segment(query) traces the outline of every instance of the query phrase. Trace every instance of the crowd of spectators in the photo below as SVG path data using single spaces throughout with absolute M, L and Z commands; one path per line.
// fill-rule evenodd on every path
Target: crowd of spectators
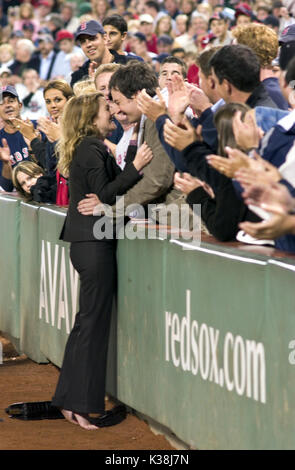
M 8 192 L 17 190 L 23 198 L 41 203 L 68 204 L 67 168 L 59 166 L 58 144 L 62 135 L 62 117 L 64 109 L 71 97 L 101 92 L 109 104 L 116 128 L 103 142 L 122 170 L 135 156 L 143 143 L 153 152 L 151 160 L 143 169 L 140 181 L 125 194 L 125 204 L 186 203 L 192 208 L 201 203 L 202 228 L 221 241 L 239 240 L 248 243 L 273 245 L 282 250 L 295 253 L 295 94 L 295 11 L 292 1 L 262 0 L 244 2 L 213 0 L 204 1 L 182 0 L 94 0 L 90 2 L 53 0 L 0 0 L 0 190 Z M 79 203 L 78 210 L 85 216 L 95 214 L 100 202 L 96 195 L 90 193 Z

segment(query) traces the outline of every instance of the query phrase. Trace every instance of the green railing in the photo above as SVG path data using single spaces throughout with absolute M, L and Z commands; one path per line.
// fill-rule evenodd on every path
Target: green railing
M 295 298 L 294 293 L 295 259 L 271 250 L 265 254 L 261 248 L 250 248 L 237 244 L 220 244 L 209 237 L 203 237 L 202 245 L 193 248 L 177 240 L 148 239 L 120 240 L 118 244 L 118 274 L 119 284 L 117 306 L 114 310 L 109 352 L 108 373 L 108 392 L 129 406 L 167 427 L 191 447 L 205 449 L 294 449 L 295 409 Z M 22 202 L 14 196 L 2 195 L 0 199 L 1 237 L 1 255 L 0 330 L 9 334 L 18 349 L 37 362 L 50 361 L 60 367 L 64 348 L 77 308 L 79 280 L 69 261 L 68 245 L 58 239 L 66 210 L 52 206 L 39 206 Z

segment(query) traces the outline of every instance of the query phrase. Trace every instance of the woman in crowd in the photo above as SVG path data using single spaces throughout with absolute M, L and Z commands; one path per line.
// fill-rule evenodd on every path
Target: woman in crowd
M 46 137 L 40 139 L 31 123 L 27 121 L 16 120 L 19 127 L 19 130 L 30 143 L 31 149 L 39 165 L 45 170 L 47 175 L 56 177 L 57 186 L 56 201 L 58 205 L 68 205 L 68 189 L 66 180 L 57 169 L 57 159 L 55 151 L 56 144 L 60 137 L 60 130 L 59 121 L 62 115 L 66 103 L 74 94 L 72 89 L 68 83 L 63 80 L 51 80 L 43 91 L 43 95 L 50 118 L 46 117 L 42 117 L 38 119 L 38 128 Z
M 171 37 L 174 37 L 173 30 L 172 20 L 170 16 L 168 15 L 162 15 L 157 22 L 155 29 L 155 33 L 157 37 L 159 37 L 163 35 L 167 35 Z
M 62 119 L 62 136 L 58 145 L 59 160 L 58 169 L 69 178 L 70 202 L 68 213 L 60 238 L 71 243 L 70 254 L 72 263 L 80 276 L 80 292 L 79 296 L 80 308 L 66 346 L 61 373 L 52 403 L 56 407 L 60 408 L 65 418 L 85 429 L 96 429 L 95 421 L 88 415 L 92 413 L 103 413 L 104 409 L 106 364 L 110 321 L 113 300 L 116 288 L 116 241 L 107 237 L 104 229 L 99 234 L 98 226 L 102 221 L 101 217 L 85 216 L 79 213 L 77 209 L 78 202 L 89 193 L 95 193 L 103 204 L 114 205 L 117 196 L 122 195 L 140 179 L 140 170 L 152 159 L 152 154 L 148 146 L 142 146 L 142 151 L 138 152 L 133 162 L 127 165 L 122 172 L 117 165 L 114 158 L 110 156 L 103 142 L 104 138 L 114 127 L 108 104 L 100 93 L 72 97 L 66 106 Z M 113 234 L 112 218 L 110 218 L 111 231 Z
M 51 176 L 46 175 L 44 169 L 32 161 L 22 161 L 13 169 L 12 178 L 13 184 L 21 197 L 26 201 L 31 201 L 47 203 L 55 203 L 56 199 L 56 178 Z
M 211 234 L 221 241 L 227 241 L 234 240 L 239 229 L 239 223 L 244 220 L 258 221 L 257 216 L 250 211 L 244 203 L 242 199 L 238 197 L 234 188 L 231 178 L 221 174 L 218 175 L 218 182 L 216 194 L 214 194 L 211 188 L 202 181 L 188 173 L 176 173 L 175 178 L 175 187 L 187 195 L 187 202 L 192 206 L 195 204 L 201 204 L 201 216 L 208 229 Z M 244 104 L 232 103 L 223 106 L 215 113 L 214 122 L 218 132 L 218 155 L 224 157 L 228 157 L 228 146 L 231 149 L 238 149 L 233 132 L 233 119 L 237 111 L 241 111 L 242 120 L 250 108 Z M 166 137 L 171 144 L 176 142 L 171 139 L 174 132 L 174 124 L 167 121 L 168 127 Z M 191 145 L 191 151 L 186 153 L 186 158 L 190 159 L 193 154 L 197 158 L 193 147 Z M 211 157 L 211 149 L 205 147 L 201 150 L 208 153 L 209 164 Z M 190 164 L 190 170 L 194 175 L 194 168 Z

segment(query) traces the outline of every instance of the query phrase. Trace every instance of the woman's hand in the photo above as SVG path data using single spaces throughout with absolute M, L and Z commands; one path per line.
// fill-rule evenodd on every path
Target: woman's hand
M 225 151 L 226 150 L 228 154 L 228 158 L 216 155 L 208 155 L 206 158 L 210 166 L 211 166 L 218 171 L 224 175 L 229 178 L 234 178 L 236 172 L 242 168 L 248 168 L 250 165 L 250 159 L 247 154 L 244 153 L 237 149 L 231 149 L 230 147 L 226 147 Z
M 145 141 L 139 148 L 133 161 L 133 164 L 137 170 L 138 171 L 139 171 L 145 167 L 152 159 L 153 158 L 153 154 L 150 148 L 146 143 Z
M 94 211 L 96 207 L 97 206 L 101 204 L 101 202 L 96 194 L 92 193 L 88 194 L 85 194 L 86 198 L 81 200 L 78 204 L 77 207 L 78 212 L 79 212 L 83 215 L 95 215 Z
M 52 121 L 48 118 L 42 117 L 38 119 L 38 129 L 44 133 L 47 137 L 50 142 L 54 142 L 60 139 L 61 133 L 60 124 Z
M 211 187 L 204 182 L 195 177 L 188 173 L 183 173 L 182 175 L 178 172 L 176 172 L 174 176 L 174 184 L 175 188 L 187 195 L 195 189 L 199 187 L 203 187 L 204 190 L 209 194 L 211 198 L 214 198 L 214 193 Z

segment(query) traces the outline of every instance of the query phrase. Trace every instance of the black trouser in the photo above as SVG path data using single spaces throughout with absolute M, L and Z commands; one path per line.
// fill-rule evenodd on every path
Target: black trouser
M 88 242 L 72 242 L 70 250 L 71 263 L 80 275 L 80 286 L 79 311 L 76 315 L 75 323 L 67 342 L 62 366 L 59 379 L 52 404 L 58 407 L 80 413 L 100 413 L 104 411 L 107 354 L 112 306 L 116 287 L 116 242 L 107 240 Z

